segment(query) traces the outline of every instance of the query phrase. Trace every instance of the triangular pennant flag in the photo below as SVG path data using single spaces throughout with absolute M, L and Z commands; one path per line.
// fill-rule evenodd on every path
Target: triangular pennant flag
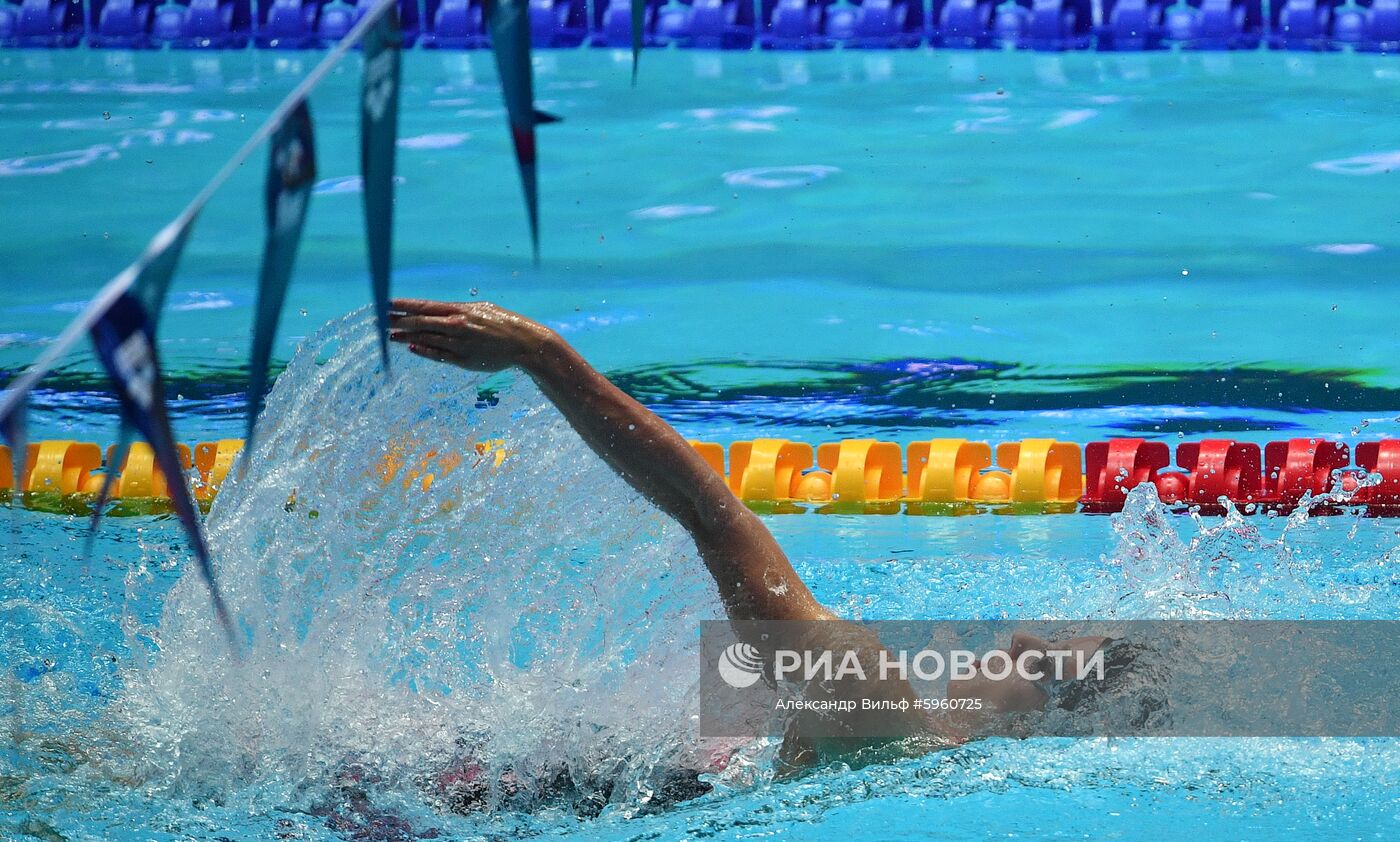
M 166 478 L 173 507 L 183 525 L 210 593 L 216 614 L 234 652 L 238 651 L 233 623 L 220 591 L 194 503 L 180 463 L 166 408 L 164 386 L 155 345 L 154 332 L 142 302 L 131 293 L 121 293 L 94 323 L 90 332 L 98 356 L 111 379 L 118 398 L 123 420 L 141 434 L 152 447 L 156 463 Z
M 157 328 L 174 273 L 193 227 L 192 218 L 184 224 L 177 227 L 173 224 L 162 230 L 149 248 L 158 250 L 141 269 L 139 275 L 132 285 L 131 290 L 149 314 L 153 331 Z
M 397 139 L 398 110 L 400 93 L 402 36 L 393 0 L 383 0 L 391 5 L 364 37 L 364 69 L 361 94 L 361 168 L 366 229 L 373 300 L 383 365 L 388 368 L 388 320 L 391 272 L 393 221 L 393 184 Z
M 632 59 L 632 85 L 635 86 L 637 81 L 640 53 L 643 46 L 645 19 L 647 0 L 631 0 L 631 37 Z
M 516 157 L 526 201 L 533 255 L 537 263 L 539 258 L 535 125 L 560 120 L 535 109 L 533 99 L 533 81 L 530 48 L 530 25 L 527 3 L 523 0 L 485 0 L 484 7 L 490 30 L 491 42 L 500 80 Z
M 264 404 L 272 348 L 316 176 L 313 128 L 308 106 L 303 99 L 288 115 L 272 136 L 265 190 L 266 220 L 266 239 L 260 275 L 250 364 L 244 466 L 249 462 L 253 448 L 256 420 Z
M 109 501 L 118 476 L 125 465 L 130 448 L 133 432 L 130 424 L 124 418 L 120 423 L 117 443 L 114 447 L 103 477 L 103 482 L 94 503 L 88 531 L 84 544 L 84 557 L 91 556 L 103 512 Z
M 20 499 L 23 492 L 22 483 L 27 460 L 27 403 L 24 396 L 20 396 L 0 420 L 0 436 L 10 448 L 12 472 L 12 505 Z

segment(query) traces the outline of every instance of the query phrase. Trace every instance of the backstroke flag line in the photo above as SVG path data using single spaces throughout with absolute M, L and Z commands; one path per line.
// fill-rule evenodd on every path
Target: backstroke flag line
M 142 434 L 151 446 L 157 464 L 167 480 L 171 502 L 184 527 L 232 651 L 239 653 L 232 620 L 218 587 L 210 556 L 182 468 L 169 422 L 153 330 L 144 307 L 136 296 L 125 292 L 115 298 L 93 325 L 90 332 L 98 356 L 111 379 L 118 397 L 123 420 Z
M 302 100 L 272 135 L 265 189 L 266 223 L 267 232 L 259 281 L 249 376 L 245 453 L 241 468 L 246 470 L 253 451 L 256 420 L 264 405 L 272 349 L 316 177 L 313 127 L 308 105 Z
M 395 166 L 401 75 L 401 32 L 394 3 L 389 0 L 389 9 L 364 37 L 364 68 L 361 93 L 361 168 L 367 244 L 374 307 L 383 365 L 388 370 L 388 316 L 390 291 L 393 224 L 393 179 Z
M 122 390 L 123 428 L 119 435 L 122 445 L 130 440 L 132 424 L 151 442 L 158 463 L 169 484 L 176 509 L 189 534 L 220 620 L 232 646 L 235 640 L 233 625 L 216 585 L 207 550 L 170 433 L 159 370 L 154 361 L 154 326 L 161 314 L 175 266 L 196 217 L 220 187 L 231 177 L 262 143 L 282 128 L 290 116 L 340 61 L 394 10 L 394 0 L 381 0 L 373 5 L 276 107 L 175 218 L 155 234 L 137 259 L 108 281 L 39 356 L 0 393 L 0 436 L 12 447 L 16 494 L 22 493 L 20 482 L 25 464 L 25 416 L 29 392 L 87 335 L 96 341 L 105 367 L 120 386 L 115 347 L 136 349 L 137 345 L 111 345 L 113 338 L 123 334 L 129 340 L 139 335 L 150 350 L 150 370 L 154 384 L 133 394 L 160 399 L 149 404 L 151 411 L 137 422 L 144 405 Z M 134 305 L 140 317 L 137 332 L 122 334 L 115 318 L 118 308 L 129 312 Z M 109 496 L 112 482 L 124 458 L 126 448 L 118 446 L 101 497 Z
M 643 44 L 644 31 L 647 0 L 631 0 L 631 38 L 632 60 L 632 86 L 636 85 L 638 75 L 639 59 Z
M 335 44 L 293 90 L 287 94 L 270 115 L 191 200 L 182 212 L 155 235 L 135 261 L 107 282 L 84 308 L 44 350 L 0 395 L 0 425 L 14 421 L 23 411 L 22 407 L 29 392 L 84 337 L 117 297 L 132 290 L 151 263 L 164 257 L 174 236 L 186 230 L 215 193 L 280 125 L 295 106 L 306 98 L 380 19 L 394 8 L 393 0 L 382 0 L 368 8 L 347 34 Z M 169 279 L 163 283 L 145 285 L 136 292 L 158 319 L 159 313 L 150 303 L 162 303 Z
M 560 118 L 541 112 L 534 107 L 532 70 L 530 48 L 530 23 L 526 0 L 485 0 L 484 6 L 489 27 L 492 48 L 499 75 L 518 166 L 527 204 L 533 256 L 537 263 L 539 258 L 535 127 L 540 124 L 558 122 Z

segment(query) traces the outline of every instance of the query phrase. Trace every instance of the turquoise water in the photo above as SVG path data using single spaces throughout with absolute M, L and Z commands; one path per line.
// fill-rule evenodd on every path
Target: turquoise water
M 650 54 L 632 91 L 625 56 L 584 52 L 536 56 L 541 104 L 567 121 L 541 129 L 543 263 L 534 268 L 488 55 L 407 56 L 396 292 L 493 300 L 549 322 L 688 436 L 723 441 L 764 433 L 816 441 L 866 433 L 902 441 L 952 430 L 997 441 L 1035 433 L 1082 441 L 1113 435 L 1395 435 L 1397 339 L 1386 327 L 1397 217 L 1391 192 L 1400 68 L 1390 58 L 1348 55 Z M 718 608 L 686 541 L 608 474 L 524 383 L 487 383 L 403 357 L 386 383 L 375 369 L 362 323 L 353 320 L 322 332 L 279 382 L 253 471 L 221 495 L 208 527 L 233 606 L 253 642 L 247 667 L 227 663 L 171 522 L 133 517 L 109 524 L 89 560 L 78 521 L 12 511 L 1 583 L 0 837 L 48 839 L 487 838 L 1051 838 L 1393 838 L 1400 811 L 1400 758 L 1393 740 L 992 741 L 917 761 L 769 782 L 762 745 L 710 796 L 659 815 L 637 815 L 645 766 L 693 743 L 694 630 Z M 1140 497 L 1120 517 L 767 517 L 820 599 L 850 617 L 1393 617 L 1396 527 L 1388 520 L 1168 517 Z M 139 54 L 0 52 L 0 369 L 30 361 L 98 285 L 123 267 L 309 67 L 317 54 Z M 187 252 L 161 329 L 182 440 L 236 435 L 261 223 L 257 156 L 207 208 Z M 278 358 L 368 298 L 357 196 L 340 180 L 356 171 L 355 58 L 313 96 L 323 174 L 277 349 Z M 418 778 L 443 764 L 459 738 L 485 735 L 491 763 L 557 759 L 595 770 L 617 755 L 642 759 L 614 775 L 616 802 L 597 820 L 562 811 L 455 816 L 437 809 Z M 367 479 L 388 428 L 413 452 L 500 433 L 532 455 L 494 473 L 464 469 L 423 496 Z M 115 416 L 90 356 L 76 354 L 35 399 L 34 435 L 109 440 Z M 368 808 L 347 811 L 336 779 L 351 765 L 370 769 Z M 502 388 L 499 406 L 474 406 L 483 385 Z

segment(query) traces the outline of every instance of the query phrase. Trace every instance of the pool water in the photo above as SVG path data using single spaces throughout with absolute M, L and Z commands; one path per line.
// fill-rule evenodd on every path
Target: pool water
M 1390 192 L 1400 69 L 1389 56 L 890 53 L 797 56 L 648 53 L 634 90 L 624 54 L 577 52 L 536 55 L 540 104 L 566 121 L 541 128 L 542 263 L 534 268 L 489 54 L 407 55 L 395 291 L 428 297 L 490 299 L 548 322 L 689 437 L 723 441 L 773 434 L 816 442 L 850 436 L 1098 439 L 1113 435 L 1361 438 L 1396 434 L 1397 338 L 1385 327 L 1396 219 Z M 650 838 L 1181 838 L 1392 838 L 1400 815 L 1400 748 L 1391 740 L 995 740 L 919 760 L 770 782 L 761 746 L 701 800 L 657 815 L 637 815 L 645 766 L 692 742 L 697 625 L 719 609 L 685 538 L 609 475 L 526 383 L 478 379 L 399 355 L 388 380 L 377 369 L 362 316 L 335 322 L 369 295 L 359 226 L 354 57 L 313 96 L 321 177 L 276 353 L 283 361 L 312 336 L 278 384 L 250 472 L 227 487 L 209 518 L 210 540 L 251 649 L 242 666 L 227 661 L 172 522 L 134 517 L 108 523 L 88 559 L 79 520 L 8 512 L 9 561 L 1 568 L 0 837 L 25 839 Z M 766 520 L 822 600 L 848 617 L 1114 617 L 1389 618 L 1397 609 L 1395 524 L 1375 518 L 1168 517 L 1144 494 L 1119 516 L 961 517 L 770 516 Z M 0 369 L 20 369 L 208 178 L 320 54 L 132 54 L 0 52 Z M 201 215 L 161 326 L 180 439 L 237 436 L 261 228 L 262 159 L 254 157 Z M 455 816 L 436 809 L 423 772 L 440 767 L 462 739 L 481 740 L 489 763 L 559 760 L 593 769 L 625 756 L 612 806 L 597 820 L 558 810 Z M 50 377 L 34 400 L 33 435 L 109 441 L 115 407 L 86 352 Z M 373 480 L 387 438 L 408 457 L 496 435 L 518 450 L 498 471 L 464 467 L 425 492 Z M 338 782 L 348 767 L 367 769 L 368 808 L 349 810 Z M 476 406 L 483 387 L 499 389 L 499 404 Z

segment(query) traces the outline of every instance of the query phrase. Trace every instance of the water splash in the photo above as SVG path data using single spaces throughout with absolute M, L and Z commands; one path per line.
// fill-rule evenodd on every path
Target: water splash
M 605 779 L 609 801 L 625 806 L 645 802 L 647 781 L 693 745 L 698 620 L 720 616 L 718 602 L 688 538 L 594 456 L 527 378 L 511 373 L 489 379 L 403 355 L 388 378 L 379 371 L 370 322 L 358 314 L 331 325 L 306 342 L 276 384 L 247 473 L 234 469 L 209 520 L 209 536 L 234 614 L 249 643 L 243 664 L 227 657 L 195 582 L 183 581 L 169 594 L 153 648 L 131 674 L 117 712 L 138 748 L 131 775 L 166 793 L 220 795 L 251 786 L 267 797 L 310 805 L 348 774 L 430 797 L 435 773 L 464 764 L 494 783 L 507 774 L 513 790 L 529 789 L 564 768 L 576 778 Z M 489 811 L 510 799 L 495 785 L 479 807 Z M 489 383 L 493 398 L 477 399 Z
M 1396 531 L 1373 519 L 1362 535 L 1363 510 L 1350 508 L 1357 490 L 1377 484 L 1379 475 L 1359 478 L 1357 489 L 1307 497 L 1289 515 L 1243 512 L 1223 498 L 1224 517 L 1204 517 L 1194 510 L 1181 517 L 1159 500 L 1155 487 L 1147 482 L 1130 491 L 1122 512 L 1111 517 L 1118 544 L 1103 560 L 1122 574 L 1116 588 L 1098 590 L 1077 606 L 1084 616 L 1110 616 L 1122 619 L 1384 619 L 1400 608 L 1393 585 Z

